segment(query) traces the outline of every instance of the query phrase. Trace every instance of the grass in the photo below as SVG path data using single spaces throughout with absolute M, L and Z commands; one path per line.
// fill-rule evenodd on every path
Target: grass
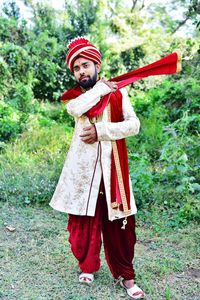
M 18 201 L 26 203 L 45 202 L 53 193 L 63 166 L 64 160 L 71 140 L 72 130 L 67 125 L 59 124 L 53 125 L 49 127 L 40 127 L 37 123 L 37 118 L 35 121 L 35 127 L 30 126 L 30 129 L 26 131 L 17 139 L 12 143 L 6 144 L 5 149 L 0 154 L 0 200 L 9 201 Z
M 68 235 L 65 229 L 67 216 L 52 210 L 50 207 L 32 206 L 22 206 L 6 203 L 0 203 L 1 212 L 0 223 L 1 244 L 0 253 L 1 264 L 0 273 L 0 299 L 7 300 L 68 300 L 72 299 L 83 300 L 110 300 L 129 299 L 119 285 L 114 285 L 112 277 L 105 262 L 103 252 L 101 269 L 96 275 L 96 279 L 91 287 L 84 286 L 77 283 L 79 271 L 76 260 L 71 254 L 68 242 Z M 134 264 L 137 275 L 137 282 L 145 291 L 149 300 L 199 299 L 199 293 L 198 286 L 200 282 L 200 275 L 198 251 L 198 245 L 199 230 L 194 224 L 183 229 L 172 231 L 154 232 L 152 228 L 139 221 L 137 230 L 138 240 Z M 5 226 L 12 226 L 17 229 L 11 233 Z

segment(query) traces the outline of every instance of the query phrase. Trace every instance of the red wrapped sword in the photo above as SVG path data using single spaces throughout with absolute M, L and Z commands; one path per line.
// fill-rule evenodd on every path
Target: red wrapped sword
M 164 75 L 178 73 L 181 69 L 181 54 L 178 52 L 174 52 L 155 62 L 145 66 L 137 69 L 116 77 L 110 79 L 110 81 L 116 81 L 119 89 L 128 85 L 136 81 L 146 77 L 158 75 Z M 102 113 L 104 109 L 108 103 L 109 99 L 108 94 L 85 114 L 90 118 L 95 117 Z M 64 93 L 61 97 L 61 101 L 65 102 L 75 98 L 79 96 L 82 92 L 79 86 L 70 89 Z
M 126 86 L 136 81 L 146 77 L 158 75 L 162 75 L 173 74 L 179 72 L 181 69 L 181 55 L 179 52 L 175 52 L 171 54 L 170 54 L 159 60 L 155 62 L 135 70 L 129 72 L 125 74 L 118 76 L 114 78 L 110 79 L 110 81 L 116 81 L 119 89 Z

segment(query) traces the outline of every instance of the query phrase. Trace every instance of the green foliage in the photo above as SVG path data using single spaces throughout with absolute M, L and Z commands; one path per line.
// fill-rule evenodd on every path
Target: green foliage
M 19 19 L 20 15 L 20 10 L 18 6 L 17 6 L 15 1 L 8 1 L 6 4 L 4 1 L 3 7 L 3 11 L 7 16 L 15 19 Z
M 20 121 L 20 114 L 10 106 L 5 103 L 2 100 L 0 103 L 0 141 L 5 141 L 9 140 L 13 138 L 16 138 L 18 134 L 22 131 L 22 129 Z M 3 144 L 1 144 L 0 143 L 0 147 L 1 149 L 1 145 L 3 146 Z
M 9 68 L 7 64 L 0 55 L 0 74 L 1 72 L 0 81 L 0 91 L 1 89 L 0 97 L 0 101 L 4 99 L 8 94 L 9 89 L 10 89 L 9 85 L 10 79 L 11 81 L 12 76 L 10 72 Z
M 30 85 L 26 85 L 20 82 L 17 82 L 16 85 L 16 89 L 13 94 L 12 99 L 10 102 L 10 103 L 13 107 L 17 109 L 26 115 L 27 115 L 27 113 L 32 111 L 33 107 L 32 105 L 33 95 L 32 89 Z
M 166 141 L 166 137 L 164 134 L 164 126 L 166 121 L 165 116 L 166 118 L 166 113 L 164 109 L 161 108 L 156 106 L 152 111 L 149 111 L 149 115 L 145 118 L 141 118 L 141 141 L 140 143 L 141 151 L 143 150 L 147 152 L 153 160 L 158 159 L 162 146 L 165 142 Z
M 48 30 L 39 33 L 36 41 L 31 41 L 27 44 L 27 48 L 32 57 L 32 65 L 33 75 L 35 79 L 33 83 L 33 89 L 34 97 L 41 100 L 46 99 L 53 100 L 53 93 L 57 90 L 59 90 L 59 85 L 63 83 L 59 82 L 58 84 L 58 74 L 60 67 L 56 60 L 59 55 L 62 48 L 58 46 L 57 41 L 55 37 L 51 37 Z
M 41 103 L 43 104 L 36 103 L 39 105 L 38 110 L 39 109 L 38 111 L 41 116 L 41 117 L 45 118 L 50 121 L 54 121 L 54 123 L 61 123 L 65 124 L 70 127 L 73 127 L 74 125 L 74 118 L 68 114 L 66 109 L 65 105 L 59 105 L 61 104 L 54 105 L 56 104 L 51 104 L 47 102 L 48 103 Z
M 135 48 L 124 51 L 121 52 L 121 58 L 125 67 L 126 67 L 127 71 L 128 71 L 135 70 L 133 69 L 139 68 L 139 60 L 144 58 L 145 54 L 143 48 L 140 46 L 135 47 Z
M 199 202 L 194 199 L 199 198 L 200 194 L 200 186 L 198 182 L 199 174 L 198 166 L 198 162 L 199 144 L 196 138 L 197 137 L 189 136 L 187 131 L 184 126 L 184 131 L 181 132 L 175 136 L 171 136 L 164 146 L 161 153 L 160 160 L 160 167 L 162 170 L 162 176 L 160 181 L 169 186 L 171 185 L 175 190 L 175 194 L 177 194 L 176 200 L 176 204 L 178 202 L 181 209 L 178 216 L 182 215 L 182 220 L 194 219 L 198 217 L 200 206 Z M 185 121 L 183 117 L 183 124 Z M 178 128 L 181 130 L 181 126 Z
M 34 107 L 32 99 L 33 96 L 31 87 L 20 82 L 16 83 L 15 91 L 13 91 L 12 98 L 11 100 L 7 100 L 7 102 L 3 101 L 0 102 L 0 137 L 1 141 L 8 141 L 12 139 L 17 137 L 18 134 L 22 132 L 25 126 L 27 120 L 29 116 L 28 113 L 34 112 Z
M 149 96 L 152 98 L 153 102 L 160 105 L 163 104 L 168 111 L 168 114 L 171 122 L 181 118 L 184 112 L 188 111 L 188 113 L 197 113 L 199 110 L 199 102 L 200 86 L 198 80 L 194 78 L 190 78 L 186 80 L 180 80 L 176 82 L 170 81 L 166 81 L 158 88 L 154 89 L 149 92 Z
M 22 47 L 8 42 L 9 43 L 4 43 L 0 44 L 0 53 L 3 58 L 3 59 L 7 64 L 9 68 L 9 70 L 12 75 L 12 80 L 15 81 L 27 82 L 29 78 L 29 74 L 31 65 L 31 59 L 27 51 Z
M 96 15 L 98 8 L 98 2 L 97 2 L 90 0 L 81 0 L 77 1 L 77 0 L 72 3 L 68 3 L 66 2 L 65 6 L 68 13 L 69 22 L 70 26 L 70 30 L 67 35 L 70 40 L 74 37 L 79 36 L 86 35 L 90 32 L 90 28 L 96 21 Z
M 141 130 L 141 134 L 137 137 L 136 141 L 128 140 L 129 148 L 135 149 L 135 152 L 129 154 L 130 160 L 130 173 L 137 202 L 139 207 L 148 208 L 152 206 L 154 212 L 156 205 L 163 207 L 165 211 L 173 216 L 170 222 L 171 226 L 178 226 L 192 220 L 198 220 L 200 207 L 200 186 L 198 181 L 199 175 L 198 161 L 199 153 L 199 143 L 196 135 L 190 135 L 191 122 L 200 118 L 194 115 L 190 118 L 186 112 L 182 118 L 165 127 L 165 132 L 160 129 L 161 134 L 159 136 L 159 129 L 155 132 L 160 138 L 159 144 L 152 134 L 152 143 L 148 140 L 151 135 L 151 127 L 148 122 L 144 126 Z M 177 214 L 173 213 L 178 210 Z
M 147 156 L 139 154 L 140 153 L 129 153 L 129 157 L 130 161 L 129 165 L 131 180 L 136 198 L 138 207 L 145 207 L 152 203 L 152 191 L 154 184 L 154 176 L 151 170 L 151 165 Z
M 198 160 L 199 154 L 199 136 L 198 136 L 200 120 L 198 113 L 199 109 L 199 77 L 190 78 L 186 76 L 182 79 L 178 76 L 172 80 L 166 80 L 159 86 L 150 90 L 145 93 L 139 93 L 134 99 L 134 105 L 141 122 L 141 132 L 135 139 L 131 138 L 128 141 L 129 149 L 135 149 L 130 151 L 131 165 L 131 176 L 137 202 L 140 207 L 147 208 L 152 207 L 153 212 L 157 209 L 163 208 L 164 213 L 161 211 L 162 218 L 172 216 L 169 220 L 169 226 L 179 226 L 193 220 L 198 220 L 200 205 L 200 193 Z M 191 65 L 188 71 L 199 75 L 198 68 L 191 70 Z M 195 57 L 192 63 L 195 63 L 196 59 Z M 155 208 L 157 204 L 161 208 Z

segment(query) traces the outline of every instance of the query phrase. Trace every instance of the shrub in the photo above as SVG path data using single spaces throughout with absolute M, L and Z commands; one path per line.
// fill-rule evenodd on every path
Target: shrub
M 167 80 L 162 83 L 158 88 L 150 90 L 148 94 L 151 100 L 153 105 L 163 105 L 167 109 L 169 121 L 173 122 L 178 119 L 181 118 L 186 111 L 190 114 L 194 113 L 198 113 L 199 109 L 199 99 L 200 89 L 199 80 L 192 78 L 184 78 L 176 82 Z
M 16 138 L 19 133 L 21 133 L 22 129 L 22 126 L 20 120 L 20 112 L 16 110 L 14 110 L 11 106 L 7 104 L 3 101 L 1 101 L 0 104 L 0 138 L 1 142 L 10 140 L 11 139 Z
M 129 157 L 130 161 L 129 166 L 131 180 L 133 187 L 133 191 L 134 191 L 138 206 L 141 207 L 145 207 L 149 205 L 152 201 L 152 191 L 154 182 L 153 181 L 153 175 L 151 169 L 151 165 L 148 157 L 143 154 L 135 153 L 129 153 Z
M 0 101 L 6 99 L 4 98 L 8 95 L 8 91 L 10 90 L 10 82 L 12 78 L 12 76 L 10 72 L 9 67 L 1 55 L 0 58 L 0 75 L 1 73 L 0 80 Z
M 200 207 L 199 202 L 195 200 L 200 196 L 200 186 L 198 182 L 199 174 L 198 161 L 199 145 L 198 140 L 196 135 L 190 133 L 196 133 L 198 128 L 198 115 L 189 116 L 187 112 L 181 118 L 166 126 L 163 121 L 159 122 L 163 118 L 162 113 L 162 109 L 155 110 L 151 107 L 153 113 L 147 118 L 142 119 L 142 124 L 141 133 L 137 136 L 128 139 L 130 166 L 130 173 L 137 203 L 140 209 L 155 209 L 155 205 L 159 209 L 163 208 L 170 215 L 173 211 L 173 220 L 170 225 L 193 220 L 197 220 Z M 159 117 L 158 111 L 161 111 L 161 116 Z
M 16 82 L 15 89 L 13 92 L 12 96 L 8 101 L 11 106 L 12 104 L 12 107 L 20 111 L 21 113 L 22 114 L 27 115 L 27 113 L 29 113 L 34 112 L 33 99 L 33 94 L 31 85 L 20 83 L 22 82 Z
M 12 74 L 12 78 L 13 82 L 16 80 L 24 83 L 28 83 L 29 81 L 29 72 L 30 74 L 32 69 L 31 67 L 32 63 L 31 58 L 28 52 L 22 47 L 9 42 L 4 44 L 0 44 L 0 49 L 1 55 L 9 67 L 10 73 Z

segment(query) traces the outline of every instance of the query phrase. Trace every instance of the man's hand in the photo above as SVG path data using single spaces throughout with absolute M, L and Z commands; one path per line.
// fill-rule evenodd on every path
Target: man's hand
M 88 126 L 84 128 L 83 129 L 84 132 L 80 135 L 81 139 L 84 143 L 91 144 L 92 144 L 97 141 L 97 135 L 96 130 L 94 125 L 90 125 L 92 126 Z
M 111 90 L 113 92 L 115 92 L 118 88 L 117 83 L 113 81 L 107 81 L 106 79 L 102 78 L 99 80 L 101 81 L 107 85 Z

